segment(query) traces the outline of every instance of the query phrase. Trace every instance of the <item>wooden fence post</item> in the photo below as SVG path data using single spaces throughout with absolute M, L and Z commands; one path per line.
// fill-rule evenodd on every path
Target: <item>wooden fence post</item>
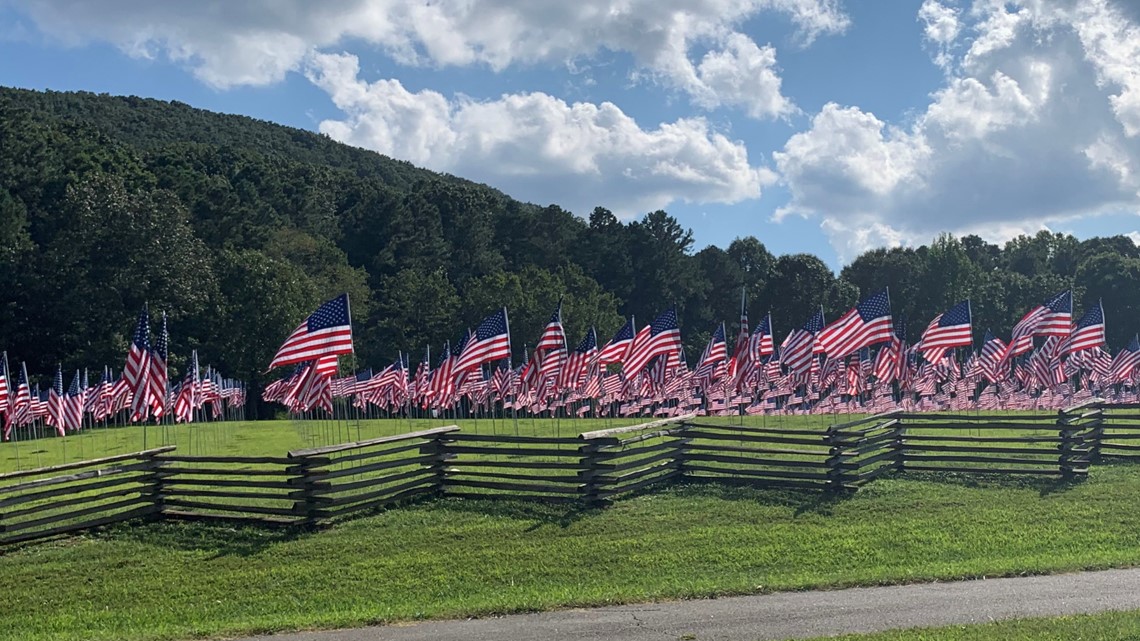
M 595 441 L 587 440 L 578 447 L 580 468 L 578 474 L 583 481 L 579 488 L 579 496 L 585 507 L 594 507 L 601 503 L 598 494 L 600 489 L 598 480 L 601 443 Z
M 153 507 L 153 514 L 151 518 L 155 520 L 160 520 L 164 518 L 164 500 L 163 491 L 165 478 L 164 471 L 167 463 L 155 453 L 146 453 L 143 458 L 148 465 L 149 473 L 147 477 L 150 495 Z
M 434 487 L 437 496 L 442 497 L 446 495 L 447 481 L 447 464 L 455 455 L 448 453 L 448 443 L 454 441 L 447 438 L 448 434 L 437 434 L 426 444 L 420 449 L 422 453 L 434 455 L 432 466 L 435 478 Z
M 904 439 L 906 435 L 905 422 L 900 418 L 895 428 L 895 440 L 892 446 L 895 451 L 894 464 L 895 472 L 902 473 L 905 469 Z
M 1104 436 L 1104 411 L 1102 407 L 1093 419 L 1090 425 L 1090 430 L 1086 440 L 1089 445 L 1089 459 L 1090 463 L 1101 463 L 1101 449 Z
M 832 491 L 839 491 L 844 489 L 844 478 L 845 474 L 842 464 L 848 457 L 844 453 L 845 448 L 851 444 L 847 442 L 847 434 L 834 426 L 830 426 L 824 438 L 825 442 L 830 445 L 829 455 L 825 462 L 827 470 L 827 490 Z
M 294 510 L 303 519 L 302 524 L 306 527 L 312 528 L 319 524 L 321 503 L 320 498 L 316 491 L 319 487 L 320 473 L 324 470 L 318 469 L 331 464 L 330 460 L 325 457 L 303 455 L 295 457 L 291 452 L 289 458 L 296 458 L 296 464 L 292 469 L 292 477 L 287 482 L 298 487 L 295 495 L 298 499 L 294 504 Z

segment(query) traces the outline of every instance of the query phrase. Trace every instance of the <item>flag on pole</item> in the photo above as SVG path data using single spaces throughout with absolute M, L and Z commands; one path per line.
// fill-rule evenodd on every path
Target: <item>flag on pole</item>
M 606 344 L 598 354 L 598 365 L 602 367 L 612 363 L 622 363 L 627 355 L 635 335 L 634 322 L 632 315 L 615 334 L 609 343 Z
M 152 415 L 158 420 L 165 414 L 168 377 L 167 367 L 168 351 L 168 337 L 166 313 L 163 312 L 161 329 L 157 336 L 154 346 L 150 353 L 149 364 L 149 379 L 148 383 L 149 395 L 149 402 Z
M 268 369 L 314 360 L 323 356 L 333 356 L 353 353 L 353 341 L 348 294 L 342 295 L 324 303 L 292 332 L 277 352 Z
M 64 426 L 66 430 L 73 431 L 78 431 L 82 426 L 82 420 L 85 404 L 84 402 L 85 390 L 81 389 L 80 376 L 78 368 L 74 375 L 64 400 Z
M 892 319 L 888 292 L 884 289 L 859 303 L 838 320 L 824 328 L 818 336 L 821 351 L 833 358 L 842 358 L 864 347 L 890 340 L 893 333 Z
M 5 350 L 0 357 L 0 414 L 7 416 L 10 412 L 10 396 L 7 353 Z
M 474 335 L 469 338 L 460 355 L 454 369 L 456 374 L 476 369 L 483 364 L 510 356 L 510 338 L 507 311 L 505 307 L 484 319 L 476 329 Z
M 1102 303 L 1099 299 L 1097 304 L 1086 311 L 1073 328 L 1070 338 L 1067 351 L 1071 353 L 1103 346 L 1105 342 L 1105 322 Z
M 792 331 L 783 342 L 780 349 L 780 362 L 789 368 L 790 373 L 801 376 L 810 371 L 813 360 L 813 356 L 816 352 L 817 335 L 824 329 L 824 317 L 822 307 L 800 328 Z
M 928 362 L 939 362 L 948 350 L 959 347 L 967 347 L 972 345 L 971 302 L 967 299 L 935 317 L 926 329 L 915 348 L 919 350 Z
M 145 304 L 138 318 L 123 373 L 126 388 L 133 396 L 131 406 L 131 422 L 146 421 L 149 406 L 148 402 L 149 394 L 148 382 L 150 351 L 149 334 L 149 313 Z
M 632 376 L 648 365 L 651 360 L 657 356 L 675 353 L 681 350 L 681 338 L 675 306 L 660 314 L 651 325 L 639 332 L 623 365 L 623 370 L 627 377 Z
M 48 415 L 47 419 L 49 424 L 55 427 L 59 436 L 65 436 L 66 432 L 65 424 L 62 373 L 62 366 L 58 365 L 56 374 L 51 388 L 48 394 L 47 409 Z

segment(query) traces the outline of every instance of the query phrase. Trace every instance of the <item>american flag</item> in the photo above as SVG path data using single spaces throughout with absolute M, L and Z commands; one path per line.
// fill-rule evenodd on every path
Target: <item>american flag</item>
M 1086 358 L 1089 369 L 1091 369 L 1094 375 L 1094 379 L 1098 382 L 1104 381 L 1110 374 L 1112 362 L 1112 357 L 1102 347 L 1092 349 L 1087 352 L 1088 356 Z
M 297 396 L 297 403 L 294 407 L 295 411 L 309 411 L 315 408 L 324 409 L 327 413 L 332 414 L 332 397 L 330 380 L 331 376 L 330 371 L 335 373 L 337 354 L 329 354 L 321 357 L 314 362 L 301 385 L 301 389 Z
M 634 374 L 646 367 L 654 357 L 677 352 L 681 347 L 681 337 L 675 308 L 670 308 L 659 315 L 647 329 L 649 330 L 643 341 L 635 340 L 628 356 L 623 364 L 623 369 L 627 376 Z
M 10 413 L 10 395 L 8 371 L 8 364 L 7 353 L 5 350 L 0 357 L 0 412 L 6 415 Z
M 568 357 L 565 347 L 555 350 L 550 350 L 544 353 L 536 349 L 533 356 L 538 362 L 538 379 L 542 388 L 549 382 L 549 390 L 553 392 L 555 388 L 559 386 Z
M 435 370 L 431 372 L 429 387 L 429 391 L 431 399 L 438 404 L 446 397 L 450 395 L 453 383 L 452 372 L 452 360 L 450 350 L 450 343 L 445 343 L 438 360 Z
M 1062 338 L 1069 336 L 1072 310 L 1071 292 L 1065 290 L 1031 310 L 1014 326 L 1009 344 L 1006 347 L 1001 359 L 1002 366 L 1011 358 L 1033 350 L 1033 336 L 1058 336 Z
M 1045 302 L 1044 306 L 1048 311 L 1038 322 L 1034 332 L 1036 336 L 1047 337 L 1054 336 L 1062 339 L 1069 337 L 1072 329 L 1072 300 L 1071 291 L 1068 290 Z
M 959 303 L 950 309 L 934 318 L 924 332 L 916 347 L 928 361 L 933 362 L 940 361 L 948 349 L 972 345 L 971 307 L 968 299 Z
M 149 400 L 153 416 L 157 419 L 161 419 L 165 412 L 165 402 L 168 379 L 167 367 L 168 349 L 168 342 L 167 319 L 164 311 L 162 318 L 162 326 L 150 354 L 149 363 Z
M 987 329 L 978 359 L 978 364 L 983 374 L 992 384 L 1003 378 L 1000 374 L 1002 359 L 1006 349 L 1006 344 Z
M 903 359 L 903 347 L 901 339 L 896 335 L 879 349 L 872 368 L 872 373 L 879 383 L 889 383 L 900 376 Z
M 193 398 L 197 375 L 193 368 L 189 364 L 175 400 L 173 410 L 173 416 L 176 421 L 184 423 L 192 421 L 194 405 Z M 277 399 L 276 391 L 284 384 L 285 378 L 266 387 L 263 393 L 263 398 L 268 401 Z
M 146 421 L 149 407 L 148 380 L 150 352 L 149 335 L 149 314 L 145 305 L 139 315 L 123 373 L 127 388 L 133 396 L 131 421 Z
M 62 369 L 60 364 L 57 370 L 51 389 L 49 390 L 47 406 L 48 416 L 48 423 L 54 426 L 60 436 L 64 436 L 66 432 L 65 424 Z
M 739 366 L 745 356 L 749 341 L 749 325 L 746 302 L 746 290 L 742 287 L 741 300 L 741 309 L 738 333 L 735 341 L 734 350 L 732 357 L 732 362 Z
M 514 372 L 507 361 L 501 361 L 493 374 L 491 381 L 491 387 L 500 397 L 505 399 L 511 391 L 512 381 L 514 377 Z
M 21 426 L 30 421 L 31 409 L 31 395 L 25 363 L 21 363 L 21 370 L 13 399 L 10 405 L 10 411 L 6 417 L 4 433 L 4 440 L 10 439 L 12 426 Z
M 888 290 L 883 290 L 859 303 L 838 320 L 824 328 L 820 333 L 818 338 L 822 351 L 835 358 L 841 358 L 862 348 L 889 340 L 893 334 L 893 329 Z
M 753 360 L 759 362 L 765 356 L 772 354 L 774 350 L 774 343 L 771 326 L 771 317 L 769 312 L 753 333 L 749 340 L 749 357 Z
M 694 371 L 695 377 L 705 379 L 709 384 L 716 379 L 718 374 L 722 373 L 727 355 L 727 348 L 724 323 L 721 323 L 714 331 Z
M 348 294 L 342 295 L 324 303 L 292 332 L 277 352 L 268 369 L 312 360 L 325 356 L 333 356 L 353 353 L 353 343 Z
M 535 347 L 535 351 L 566 349 L 566 338 L 564 329 L 562 323 L 562 301 L 560 300 L 557 308 L 551 317 L 546 326 Z
M 430 391 L 430 346 L 426 346 L 424 356 L 417 369 L 415 375 L 415 398 L 422 404 L 428 399 Z
M 615 334 L 609 343 L 606 344 L 600 351 L 598 355 L 598 365 L 603 367 L 609 364 L 623 362 L 633 341 L 635 333 L 634 326 L 634 318 L 630 317 L 626 322 Z
M 608 374 L 601 378 L 601 387 L 604 396 L 614 396 L 620 393 L 624 384 L 624 379 L 620 373 Z
M 1096 305 L 1087 310 L 1072 329 L 1068 344 L 1068 352 L 1076 352 L 1103 346 L 1105 342 L 1105 323 L 1102 302 L 1098 301 Z
M 788 367 L 791 374 L 802 375 L 810 371 L 815 353 L 816 336 L 824 329 L 824 319 L 822 307 L 809 319 L 802 328 L 792 331 L 781 345 L 781 359 L 784 366 Z
M 78 431 L 82 426 L 82 420 L 84 409 L 84 391 L 81 387 L 80 380 L 80 373 L 77 368 L 74 375 L 64 400 L 64 406 L 63 421 L 65 429 L 72 431 Z
M 457 374 L 478 368 L 480 365 L 510 356 L 510 338 L 507 311 L 505 307 L 484 319 L 476 329 L 474 335 L 470 338 L 460 354 L 453 370 Z
M 567 389 L 577 388 L 586 372 L 589 365 L 598 355 L 596 329 L 591 326 L 584 337 L 570 354 L 563 370 L 563 378 L 560 386 Z
M 1127 381 L 1140 364 L 1140 336 L 1134 336 L 1133 340 L 1114 357 L 1109 374 L 1109 383 L 1117 383 Z

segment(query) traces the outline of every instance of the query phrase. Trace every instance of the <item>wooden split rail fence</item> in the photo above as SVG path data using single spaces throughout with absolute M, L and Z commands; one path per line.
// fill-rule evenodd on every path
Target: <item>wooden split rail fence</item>
M 1087 475 L 1089 466 L 1105 458 L 1140 458 L 1140 404 L 1111 405 L 1096 399 L 1051 415 L 988 415 L 884 413 L 821 429 L 730 425 L 691 415 L 566 437 L 470 434 L 453 425 L 357 442 L 294 451 L 280 457 L 182 456 L 171 447 L 0 475 L 0 544 L 21 542 L 136 519 L 228 519 L 280 525 L 310 526 L 416 499 L 443 497 L 524 500 L 599 506 L 621 496 L 680 480 L 746 484 L 769 487 L 851 491 L 885 474 L 908 472 L 1054 476 L 1070 480 Z

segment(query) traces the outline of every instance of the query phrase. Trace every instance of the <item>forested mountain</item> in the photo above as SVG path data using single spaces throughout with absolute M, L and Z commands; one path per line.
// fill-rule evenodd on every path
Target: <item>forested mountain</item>
M 765 223 L 760 221 L 727 248 L 694 249 L 692 234 L 662 210 L 625 223 L 600 206 L 583 219 L 556 206 L 521 203 L 490 187 L 427 171 L 302 130 L 156 100 L 88 94 L 0 89 L 0 346 L 37 373 L 106 363 L 120 368 L 136 313 L 143 303 L 169 316 L 173 368 L 178 371 L 192 348 L 228 375 L 255 381 L 285 335 L 321 301 L 347 290 L 351 297 L 359 364 L 382 367 L 402 350 L 418 360 L 429 343 L 434 352 L 499 305 L 508 306 L 516 356 L 534 339 L 563 295 L 565 322 L 573 342 L 593 323 L 605 341 L 631 313 L 643 324 L 668 305 L 677 304 L 690 360 L 697 356 L 715 325 L 725 319 L 733 335 L 742 284 L 747 290 L 753 323 L 771 309 L 777 342 L 822 304 L 830 321 L 864 295 L 888 285 L 895 315 L 909 317 L 913 339 L 933 316 L 962 298 L 972 298 L 975 333 L 1007 334 L 1019 316 L 1047 296 L 1072 286 L 1077 310 L 1103 296 L 1110 347 L 1119 348 L 1140 328 L 1140 250 L 1125 236 L 1086 240 L 1045 232 L 997 246 L 973 236 L 936 238 L 929 247 L 869 251 L 836 275 L 818 258 L 807 255 L 774 256 L 762 243 Z

